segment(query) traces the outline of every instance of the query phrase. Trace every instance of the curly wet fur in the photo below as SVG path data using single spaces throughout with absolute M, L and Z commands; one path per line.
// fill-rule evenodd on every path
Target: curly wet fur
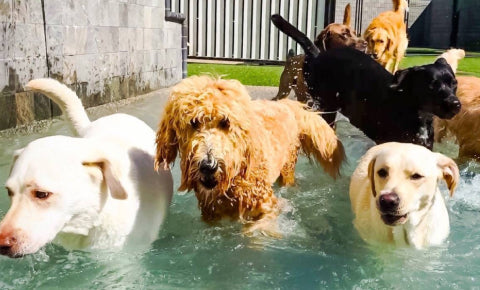
M 195 76 L 186 79 L 173 88 L 157 132 L 157 145 L 156 164 L 157 168 L 163 161 L 171 165 L 179 153 L 182 173 L 180 190 L 194 191 L 199 203 L 203 219 L 207 221 L 214 221 L 227 216 L 245 222 L 256 221 L 263 218 L 274 218 L 278 212 L 277 200 L 272 189 L 272 185 L 278 178 L 282 185 L 291 185 L 294 181 L 294 169 L 299 148 L 319 162 L 328 173 L 336 177 L 345 154 L 342 145 L 326 122 L 316 113 L 304 110 L 303 104 L 288 99 L 277 102 L 262 100 L 252 101 L 245 88 L 239 81 L 218 79 L 207 76 Z M 200 164 L 206 159 L 218 162 L 218 168 L 212 176 L 217 183 L 211 188 L 204 183 L 205 176 L 201 171 Z

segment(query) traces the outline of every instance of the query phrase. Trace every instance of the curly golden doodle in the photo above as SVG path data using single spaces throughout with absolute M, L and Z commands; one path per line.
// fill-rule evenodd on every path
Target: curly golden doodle
M 264 221 L 273 221 L 278 213 L 279 207 L 271 185 L 278 179 L 281 185 L 292 185 L 294 181 L 294 172 L 299 148 L 307 155 L 312 155 L 332 177 L 336 177 L 344 157 L 343 146 L 327 123 L 316 113 L 305 110 L 302 103 L 286 99 L 277 102 L 264 100 L 251 100 L 246 88 L 239 81 L 218 79 L 207 76 L 194 76 L 184 80 L 173 88 L 158 129 L 156 142 L 157 143 L 156 165 L 173 163 L 179 152 L 182 175 L 179 191 L 194 190 L 204 221 L 212 222 L 228 216 L 248 224 L 247 231 L 259 229 L 265 233 L 275 235 L 275 226 Z
M 366 42 L 362 39 L 356 36 L 356 32 L 350 27 L 351 19 L 351 9 L 350 4 L 346 4 L 344 14 L 343 23 L 332 23 L 325 27 L 317 37 L 314 43 L 320 50 L 322 52 L 332 49 L 348 46 L 362 51 L 366 51 Z M 292 56 L 286 60 L 285 67 L 282 73 L 280 80 L 279 90 L 274 100 L 282 99 L 287 97 L 292 89 L 294 90 L 297 100 L 301 102 L 306 103 L 309 99 L 308 88 L 305 82 L 303 74 L 303 69 L 305 58 L 304 54 Z
M 363 36 L 367 43 L 367 53 L 373 56 L 373 58 L 390 72 L 395 73 L 398 69 L 399 64 L 403 57 L 408 46 L 408 40 L 406 32 L 406 26 L 404 20 L 404 13 L 408 8 L 408 4 L 406 0 L 393 0 L 393 11 L 387 11 L 380 14 L 375 18 L 372 21 L 365 31 Z
M 458 158 L 471 158 L 480 159 L 480 95 L 480 78 L 472 76 L 457 76 L 456 79 L 458 83 L 457 95 L 462 105 L 460 112 L 451 119 L 448 120 L 436 118 L 434 119 L 435 141 L 440 142 L 444 137 L 450 133 L 454 135 L 459 146 Z M 464 50 L 460 49 L 451 49 L 439 56 L 446 59 L 455 73 L 458 66 L 458 61 L 464 58 L 465 54 Z
M 444 179 L 452 196 L 459 178 L 459 169 L 453 160 L 439 153 L 434 153 L 424 147 L 408 143 L 399 143 L 391 142 L 372 147 L 361 159 L 351 178 L 350 189 L 350 196 L 352 209 L 355 215 L 354 225 L 363 239 L 370 243 L 389 243 L 400 246 L 408 246 L 419 248 L 440 244 L 449 236 L 449 217 L 442 194 L 438 187 L 439 180 Z

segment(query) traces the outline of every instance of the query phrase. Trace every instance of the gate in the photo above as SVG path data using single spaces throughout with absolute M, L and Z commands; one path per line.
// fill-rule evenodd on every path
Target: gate
M 325 0 L 167 0 L 173 12 L 183 13 L 186 17 L 188 24 L 188 57 L 197 57 L 254 60 L 270 60 L 274 61 L 285 60 L 288 50 L 292 49 L 297 53 L 302 53 L 302 48 L 271 24 L 270 15 L 278 13 L 306 34 L 312 41 L 324 27 L 325 7 Z

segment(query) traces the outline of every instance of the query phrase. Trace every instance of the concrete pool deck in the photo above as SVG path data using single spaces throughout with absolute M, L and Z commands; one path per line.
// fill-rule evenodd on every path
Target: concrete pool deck
M 149 98 L 154 98 L 158 99 L 159 105 L 158 109 L 159 115 L 162 113 L 165 103 L 167 100 L 172 87 L 168 87 L 153 91 L 149 93 L 125 99 L 110 103 L 88 108 L 86 110 L 89 116 L 93 119 L 95 119 L 107 113 L 114 113 L 118 111 L 123 107 Z M 19 134 L 24 135 L 40 132 L 48 128 L 52 121 L 59 117 L 53 117 L 55 118 L 44 120 L 36 121 L 30 124 L 4 130 L 0 131 L 0 137 L 7 137 Z M 272 99 L 277 93 L 279 87 L 252 86 L 245 86 L 253 99 Z

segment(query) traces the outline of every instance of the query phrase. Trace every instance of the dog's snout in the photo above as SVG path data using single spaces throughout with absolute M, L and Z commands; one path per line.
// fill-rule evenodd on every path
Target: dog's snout
M 452 102 L 452 106 L 456 109 L 460 110 L 461 108 L 461 102 L 459 100 L 455 100 Z
M 391 212 L 396 210 L 400 202 L 400 198 L 397 194 L 392 192 L 393 193 L 382 194 L 380 197 L 379 201 L 380 209 L 384 212 Z
M 12 254 L 12 249 L 17 243 L 17 239 L 13 236 L 10 235 L 6 236 L 0 236 L 0 254 L 3 255 L 11 256 Z
M 215 173 L 217 171 L 218 167 L 218 163 L 215 159 L 210 156 L 208 156 L 208 157 L 202 160 L 200 164 L 200 168 L 199 169 L 201 173 L 207 175 L 211 175 Z

